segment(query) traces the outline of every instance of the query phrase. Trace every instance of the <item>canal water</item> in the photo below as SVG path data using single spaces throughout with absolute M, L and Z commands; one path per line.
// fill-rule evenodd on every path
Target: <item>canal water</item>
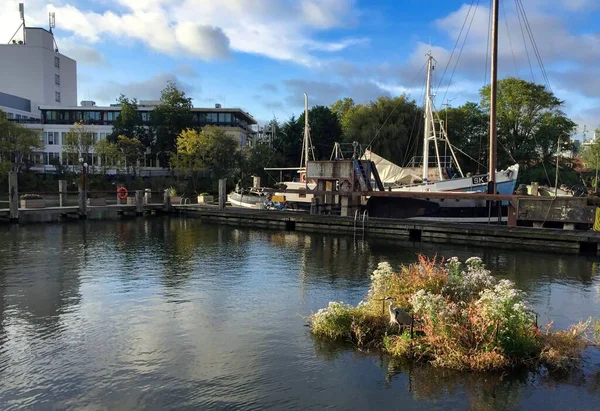
M 487 374 L 457 373 L 396 361 L 377 353 L 360 352 L 348 346 L 314 339 L 305 325 L 305 317 L 334 300 L 357 304 L 368 289 L 369 275 L 381 260 L 396 264 L 413 262 L 418 254 L 466 257 L 479 255 L 498 277 L 511 279 L 529 294 L 529 301 L 540 314 L 542 322 L 552 321 L 558 329 L 590 316 L 600 316 L 600 280 L 597 257 L 500 250 L 489 248 L 354 239 L 350 237 L 240 229 L 206 224 L 194 219 L 152 218 L 135 220 L 0 227 L 0 410 L 26 409 L 123 410 L 244 409 L 319 409 L 536 410 L 600 410 L 600 356 L 597 349 L 587 349 L 582 369 L 568 374 L 536 373 Z

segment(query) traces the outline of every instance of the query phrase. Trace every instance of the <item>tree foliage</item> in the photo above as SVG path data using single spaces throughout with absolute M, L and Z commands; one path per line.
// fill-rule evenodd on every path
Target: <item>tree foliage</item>
M 144 145 L 137 139 L 135 138 L 124 136 L 118 136 L 118 140 L 116 144 L 118 151 L 122 153 L 127 170 L 128 172 L 130 167 L 135 176 L 137 164 L 143 157 L 145 149 Z
M 559 138 L 564 144 L 568 144 L 576 126 L 561 110 L 564 103 L 542 85 L 514 78 L 506 78 L 498 82 L 497 115 L 498 139 L 498 167 L 504 167 L 515 162 L 527 166 L 540 161 L 548 161 L 557 150 Z M 481 105 L 485 114 L 489 116 L 490 100 L 490 85 L 481 89 Z
M 115 167 L 119 164 L 122 154 L 118 148 L 116 143 L 113 143 L 106 139 L 100 139 L 94 146 L 94 152 L 96 156 L 100 161 L 101 167 L 104 174 L 106 174 L 107 167 Z
M 75 123 L 66 134 L 63 134 L 63 158 L 66 158 L 71 165 L 78 165 L 80 162 L 79 158 L 83 158 L 85 162 L 90 154 L 95 143 L 93 129 L 82 123 Z
M 581 159 L 583 160 L 584 164 L 587 169 L 594 169 L 600 168 L 600 139 L 595 139 L 591 144 L 587 144 L 581 148 Z M 597 135 L 600 135 L 598 132 Z
M 177 88 L 176 84 L 169 82 L 161 94 L 160 103 L 150 114 L 151 129 L 155 139 L 157 152 L 174 152 L 177 144 L 178 137 L 182 131 L 193 128 L 192 107 L 192 99 L 186 96 L 185 92 Z
M 334 143 L 341 141 L 342 136 L 342 132 L 339 120 L 337 116 L 329 107 L 321 106 L 314 106 L 309 111 L 309 125 L 311 138 L 317 160 L 322 160 L 329 159 Z M 303 132 L 305 120 L 304 112 L 297 120 L 302 129 L 301 142 L 303 137 Z
M 120 112 L 113 124 L 113 132 L 108 137 L 109 141 L 113 143 L 117 142 L 119 136 L 126 136 L 138 139 L 144 146 L 149 147 L 153 141 L 144 126 L 140 114 L 138 111 L 138 103 L 136 98 L 130 99 L 121 94 L 117 101 L 119 103 L 121 111 Z
M 36 149 L 43 149 L 43 144 L 40 139 L 40 132 L 23 127 L 19 124 L 13 123 L 6 119 L 4 114 L 0 109 L 0 171 L 3 173 L 12 170 L 17 172 L 23 169 L 27 164 L 29 156 L 33 154 Z
M 412 156 L 419 155 L 421 148 L 421 134 L 423 118 L 423 113 L 414 100 L 409 99 L 406 95 L 396 97 L 389 97 L 383 96 L 374 101 L 361 105 L 352 106 L 349 101 L 339 106 L 346 107 L 345 111 L 336 111 L 343 114 L 344 129 L 344 138 L 345 142 L 357 141 L 365 148 L 370 145 L 371 149 L 378 154 L 399 165 L 407 165 Z
M 207 126 L 201 132 L 193 129 L 187 129 L 181 132 L 177 138 L 177 142 L 176 153 L 172 155 L 171 162 L 175 169 L 183 172 L 191 176 L 194 189 L 197 190 L 197 185 L 202 171 L 209 171 L 214 180 L 222 178 L 228 178 L 234 175 L 239 164 L 238 148 L 238 144 L 235 139 L 227 135 L 223 129 L 212 126 Z

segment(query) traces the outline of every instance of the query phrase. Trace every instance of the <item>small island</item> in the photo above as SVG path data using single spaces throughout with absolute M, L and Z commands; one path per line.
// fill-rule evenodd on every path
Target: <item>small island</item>
M 525 301 L 525 296 L 510 280 L 496 280 L 478 257 L 470 257 L 464 264 L 455 257 L 444 262 L 420 256 L 417 263 L 402 267 L 396 273 L 388 262 L 380 263 L 372 275 L 367 297 L 356 306 L 334 302 L 310 316 L 309 321 L 313 335 L 334 340 L 350 341 L 361 349 L 380 349 L 392 355 L 430 363 L 435 366 L 460 370 L 488 371 L 505 369 L 520 366 L 532 367 L 545 366 L 551 369 L 567 369 L 578 365 L 583 348 L 590 344 L 597 344 L 600 331 L 600 321 L 591 319 L 571 326 L 568 330 L 551 330 L 551 323 L 540 329 L 537 323 L 538 318 Z

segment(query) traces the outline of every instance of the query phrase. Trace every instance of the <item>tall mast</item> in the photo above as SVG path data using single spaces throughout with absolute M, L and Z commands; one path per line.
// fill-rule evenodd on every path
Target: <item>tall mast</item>
M 424 113 L 425 120 L 424 129 L 423 150 L 423 154 L 422 179 L 425 184 L 428 180 L 428 171 L 429 149 L 429 140 L 431 136 L 430 122 L 431 100 L 431 79 L 432 63 L 433 59 L 432 55 L 428 52 L 426 88 L 425 105 L 425 115 Z
M 496 189 L 495 174 L 496 170 L 497 134 L 497 83 L 498 37 L 499 4 L 499 0 L 493 0 L 492 9 L 492 28 L 491 39 L 492 43 L 491 64 L 490 107 L 489 155 L 488 188 L 488 194 L 496 194 Z
M 305 122 L 304 126 L 303 147 L 303 152 L 301 156 L 301 162 L 300 167 L 306 167 L 309 157 L 309 132 L 308 109 L 308 97 L 306 93 L 304 93 L 304 106 Z

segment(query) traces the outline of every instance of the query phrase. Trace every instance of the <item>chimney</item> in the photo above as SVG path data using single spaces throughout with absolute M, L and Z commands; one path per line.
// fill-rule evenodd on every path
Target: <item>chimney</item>
M 215 108 L 221 108 L 221 104 L 217 103 L 215 104 Z

